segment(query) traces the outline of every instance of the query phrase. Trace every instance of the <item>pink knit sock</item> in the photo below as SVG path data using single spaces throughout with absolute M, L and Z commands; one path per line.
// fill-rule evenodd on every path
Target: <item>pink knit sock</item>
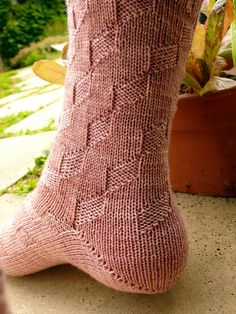
M 183 224 L 173 202 L 169 183 L 168 164 L 168 139 L 175 108 L 178 90 L 196 22 L 201 4 L 201 0 L 106 0 L 68 0 L 68 5 L 70 40 L 69 60 L 65 91 L 65 101 L 58 131 L 47 163 L 37 188 L 29 197 L 11 222 L 0 228 L 0 259 L 7 273 L 15 276 L 29 274 L 58 264 L 71 263 L 106 285 L 122 291 L 146 293 L 164 292 L 173 286 L 186 264 L 187 241 Z

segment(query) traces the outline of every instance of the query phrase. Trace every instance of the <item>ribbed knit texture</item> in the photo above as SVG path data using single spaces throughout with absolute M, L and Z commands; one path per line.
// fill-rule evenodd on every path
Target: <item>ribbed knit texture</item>
M 68 5 L 70 43 L 64 107 L 60 119 L 59 128 L 46 165 L 37 188 L 27 199 L 13 221 L 0 229 L 0 259 L 7 273 L 13 275 L 26 275 L 58 264 L 71 263 L 106 285 L 122 291 L 146 293 L 166 292 L 176 281 L 186 264 L 187 242 L 184 227 L 173 201 L 169 182 L 168 163 L 168 148 L 171 123 L 175 111 L 177 96 L 201 3 L 201 0 L 69 0 Z

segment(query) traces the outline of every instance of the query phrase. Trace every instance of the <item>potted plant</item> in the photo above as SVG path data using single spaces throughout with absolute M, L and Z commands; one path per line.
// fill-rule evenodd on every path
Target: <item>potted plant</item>
M 225 69 L 229 69 L 236 64 L 235 43 L 236 34 L 235 29 L 236 17 L 233 0 L 220 0 L 214 1 L 210 0 L 203 3 L 201 18 L 197 26 L 191 50 L 188 58 L 185 77 L 181 86 L 181 94 L 179 98 L 177 111 L 173 123 L 169 158 L 171 180 L 173 191 L 194 193 L 203 195 L 236 196 L 236 84 L 234 71 L 225 72 Z
M 191 50 L 188 57 L 185 76 L 181 86 L 177 112 L 174 119 L 173 124 L 169 158 L 171 182 L 174 191 L 194 193 L 205 195 L 236 196 L 236 70 L 234 75 L 230 72 L 224 72 L 236 65 L 236 12 L 236 0 L 209 0 L 203 2 L 201 17 L 196 29 Z M 36 74 L 47 81 L 63 85 L 66 71 L 64 67 L 52 61 L 41 60 L 35 63 L 33 69 Z M 66 45 L 61 55 L 65 63 L 68 45 Z

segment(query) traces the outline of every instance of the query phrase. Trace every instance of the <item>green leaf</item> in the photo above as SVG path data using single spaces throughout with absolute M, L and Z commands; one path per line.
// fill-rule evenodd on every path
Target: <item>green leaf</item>
M 227 60 L 228 59 L 232 59 L 232 48 L 228 48 L 224 49 L 221 49 L 219 54 L 217 55 L 221 57 L 222 57 Z
M 236 0 L 233 0 L 234 4 L 234 17 L 233 21 L 231 25 L 232 30 L 231 35 L 232 33 L 232 53 L 234 68 L 236 65 Z
M 221 44 L 224 27 L 224 23 L 226 10 L 226 0 L 217 0 L 213 7 L 208 20 L 208 25 L 206 35 L 204 58 L 207 64 L 211 74 L 211 77 L 214 73 L 214 63 L 215 59 L 218 54 Z
M 194 92 L 197 92 L 201 90 L 201 86 L 197 80 L 190 74 L 187 72 L 186 71 L 185 76 L 182 83 L 187 86 L 189 86 L 193 88 Z
M 208 2 L 208 6 L 207 9 L 208 7 L 208 12 L 212 12 L 211 11 L 216 1 L 214 0 L 209 0 Z
M 216 76 L 220 76 L 222 72 L 227 66 L 227 62 L 223 57 L 217 56 L 214 64 L 214 75 Z

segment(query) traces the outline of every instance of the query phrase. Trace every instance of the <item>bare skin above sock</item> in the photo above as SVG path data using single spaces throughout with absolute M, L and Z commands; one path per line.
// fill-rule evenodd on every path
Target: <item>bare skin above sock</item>
M 179 87 L 185 68 L 185 64 L 201 4 L 201 0 L 68 0 L 68 9 L 70 43 L 64 105 L 57 133 L 45 168 L 36 190 L 30 195 L 13 219 L 0 228 L 0 260 L 8 275 L 19 276 L 29 274 L 56 265 L 68 263 L 76 266 L 107 286 L 127 292 L 150 293 L 165 292 L 173 286 L 186 264 L 187 240 L 184 226 L 173 201 L 169 182 L 168 157 L 168 148 L 171 123 L 175 111 Z

